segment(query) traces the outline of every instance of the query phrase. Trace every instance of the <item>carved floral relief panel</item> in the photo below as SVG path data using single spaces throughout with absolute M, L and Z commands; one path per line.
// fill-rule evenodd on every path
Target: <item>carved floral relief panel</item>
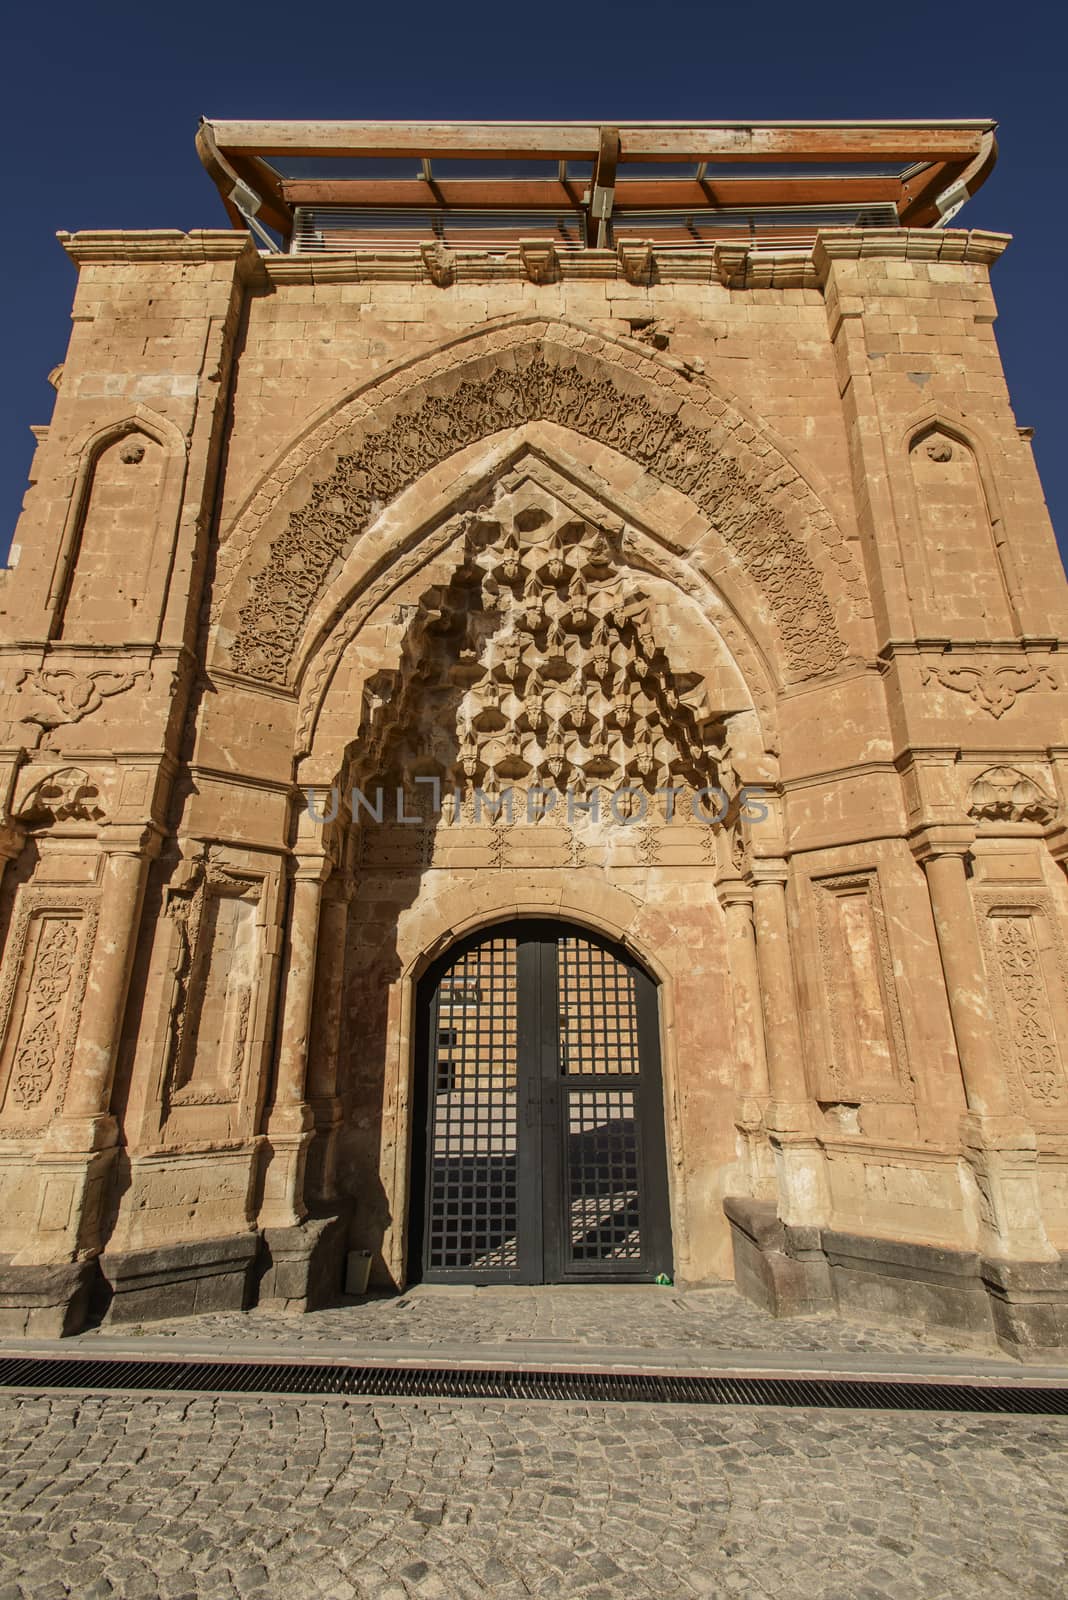
M 74 1048 L 97 919 L 96 901 L 88 897 L 45 898 L 38 893 L 24 894 L 17 905 L 0 977 L 0 1137 L 29 1137 L 40 1132 L 60 1109 Z
M 1011 900 L 990 894 L 977 896 L 982 915 L 981 928 L 999 1034 L 999 1040 L 1016 1108 L 1037 1126 L 1063 1126 L 1068 1116 L 1068 962 L 1049 897 L 1043 891 L 1013 891 Z
M 825 1049 L 817 1070 L 816 1096 L 819 1100 L 845 1102 L 899 1102 L 912 1096 L 902 1018 L 877 873 L 873 870 L 813 880 Z

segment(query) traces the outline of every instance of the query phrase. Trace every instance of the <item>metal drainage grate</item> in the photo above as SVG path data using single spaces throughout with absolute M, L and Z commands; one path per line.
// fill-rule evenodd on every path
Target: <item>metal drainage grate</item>
M 55 1389 L 354 1396 L 508 1400 L 544 1400 L 885 1410 L 1052 1414 L 1068 1414 L 1068 1387 L 866 1379 L 654 1374 L 549 1370 L 425 1368 L 255 1362 L 37 1358 L 0 1359 L 0 1387 L 27 1390 Z

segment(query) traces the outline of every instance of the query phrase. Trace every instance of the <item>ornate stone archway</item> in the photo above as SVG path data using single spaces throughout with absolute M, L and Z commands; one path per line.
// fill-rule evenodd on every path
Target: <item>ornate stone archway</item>
M 865 586 L 852 548 L 805 479 L 752 418 L 673 365 L 587 328 L 543 321 L 517 321 L 461 340 L 369 387 L 322 421 L 279 463 L 242 512 L 220 551 L 214 620 L 216 661 L 252 679 L 281 685 L 291 681 L 302 623 L 336 569 L 383 506 L 434 466 L 473 441 L 539 418 L 557 422 L 626 456 L 689 498 L 715 524 L 727 554 L 755 581 L 780 642 L 785 678 L 794 681 L 833 671 L 859 645 L 867 610 Z
M 726 1228 L 717 1203 L 736 1157 L 734 1127 L 738 1098 L 761 1093 L 760 1062 L 735 1046 L 726 924 L 712 888 L 719 870 L 734 871 L 748 848 L 747 827 L 712 825 L 718 803 L 694 810 L 695 792 L 721 787 L 734 806 L 740 781 L 764 776 L 765 746 L 752 694 L 705 605 L 677 585 L 670 570 L 632 563 L 619 518 L 538 456 L 520 455 L 487 485 L 475 510 L 455 511 L 335 625 L 341 645 L 320 647 L 330 673 L 308 760 L 337 789 L 342 821 L 354 787 L 371 804 L 356 806 L 328 883 L 323 992 L 345 991 L 333 1044 L 320 1034 L 312 1053 L 310 1097 L 336 1154 L 312 1160 L 312 1172 L 332 1170 L 363 1200 L 363 1240 L 395 1282 L 403 1274 L 411 1057 L 410 984 L 446 929 L 523 905 L 554 914 L 567 895 L 582 920 L 618 937 L 635 917 L 644 928 L 640 954 L 663 971 L 664 1065 L 670 1095 L 685 1097 L 698 1136 L 686 1186 L 678 1122 L 669 1128 L 679 1250 L 694 1233 L 703 1253 L 687 1270 L 702 1275 L 729 1271 Z M 439 786 L 440 809 L 421 811 L 413 777 Z M 329 898 L 339 870 L 350 886 L 348 909 Z M 346 930 L 344 972 L 338 970 L 338 923 Z M 535 785 L 557 803 L 529 808 Z M 597 915 L 603 899 L 615 908 L 607 922 Z M 686 1212 L 697 1205 L 700 1224 L 691 1229 Z M 624 789 L 632 802 L 610 803 Z

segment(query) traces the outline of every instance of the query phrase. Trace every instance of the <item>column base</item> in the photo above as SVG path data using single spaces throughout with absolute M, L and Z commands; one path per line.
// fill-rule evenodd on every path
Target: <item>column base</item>
M 298 1226 L 264 1229 L 262 1235 L 257 1304 L 262 1308 L 306 1312 L 336 1302 L 343 1289 L 348 1235 L 348 1215 L 335 1215 L 321 1218 L 309 1218 Z
M 0 1261 L 0 1334 L 6 1337 L 61 1338 L 77 1333 L 84 1327 L 98 1270 L 97 1260 L 45 1264 L 13 1265 L 8 1258 Z
M 765 1125 L 774 1159 L 780 1213 L 786 1225 L 802 1227 L 819 1227 L 829 1215 L 829 1194 L 826 1172 L 826 1158 L 815 1126 L 816 1114 L 812 1102 L 771 1102 L 765 1113 Z
M 740 1293 L 776 1318 L 809 1315 L 833 1309 L 835 1302 L 828 1263 L 822 1253 L 818 1229 L 788 1228 L 779 1220 L 774 1202 L 729 1197 L 724 1200 L 724 1209 L 731 1225 L 736 1285 Z
M 1045 1231 L 1037 1179 L 1037 1142 L 1035 1133 L 1021 1118 L 966 1114 L 961 1121 L 961 1148 L 975 1187 L 981 1252 L 995 1259 L 1056 1262 L 1059 1258 Z
M 213 1311 L 245 1309 L 250 1302 L 253 1268 L 259 1248 L 259 1235 L 252 1231 L 240 1235 L 126 1252 L 107 1252 L 98 1259 L 104 1284 L 99 1306 L 105 1323 L 158 1320 Z
M 1063 1360 L 1068 1349 L 1068 1259 L 1060 1256 L 1056 1262 L 1012 1262 L 987 1258 L 981 1261 L 981 1274 L 989 1298 L 996 1338 L 1000 1347 L 1022 1360 L 1037 1362 Z
M 1063 1361 L 1068 1355 L 1068 1261 L 1008 1261 L 986 1257 L 974 1252 L 862 1235 L 826 1228 L 794 1227 L 781 1222 L 771 1202 L 729 1197 L 723 1205 L 731 1226 L 737 1288 L 774 1317 L 838 1312 L 988 1350 L 1005 1352 L 1022 1361 Z

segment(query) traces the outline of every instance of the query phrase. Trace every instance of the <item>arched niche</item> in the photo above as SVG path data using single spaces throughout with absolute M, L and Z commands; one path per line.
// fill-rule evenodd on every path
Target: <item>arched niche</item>
M 907 443 L 920 553 L 923 593 L 917 597 L 920 609 L 940 618 L 940 631 L 953 638 L 1011 638 L 1019 628 L 1010 574 L 1006 569 L 999 533 L 1000 520 L 989 479 L 974 443 L 961 426 L 943 417 L 931 417 L 912 431 Z
M 185 451 L 183 438 L 173 424 L 145 408 L 121 418 L 80 441 L 75 450 L 75 485 L 48 596 L 52 612 L 51 638 L 82 645 L 115 645 L 154 636 L 158 625 L 156 556 L 161 541 L 176 521 Z

